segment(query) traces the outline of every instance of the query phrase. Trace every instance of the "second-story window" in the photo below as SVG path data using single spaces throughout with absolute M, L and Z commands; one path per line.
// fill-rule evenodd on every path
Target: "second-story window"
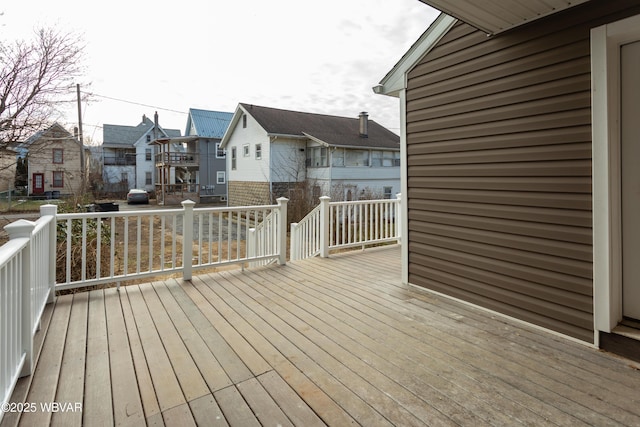
M 146 142 L 150 142 L 151 140 L 151 136 L 152 135 L 148 134 L 146 136 Z
M 61 164 L 64 162 L 64 158 L 63 156 L 64 150 L 59 148 L 54 148 L 53 151 L 53 163 L 56 164 Z
M 242 117 L 242 127 L 245 128 L 247 127 L 247 117 L 248 116 L 244 115 Z
M 216 158 L 225 158 L 226 156 L 226 152 L 225 150 L 221 148 L 221 143 L 216 143 Z
M 237 152 L 236 147 L 232 147 L 231 152 L 231 169 L 234 170 L 236 169 L 236 162 Z
M 261 144 L 256 144 L 255 147 L 255 158 L 259 160 L 260 158 L 261 160 L 262 156 Z
M 145 149 L 145 160 L 147 161 L 151 161 L 152 159 L 152 150 L 150 148 L 146 148 L 148 149 Z
M 250 156 L 250 148 L 249 144 L 244 144 L 243 147 L 243 157 L 247 157 Z

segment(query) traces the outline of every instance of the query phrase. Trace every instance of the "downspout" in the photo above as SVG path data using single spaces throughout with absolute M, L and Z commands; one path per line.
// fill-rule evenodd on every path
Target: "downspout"
M 272 149 L 271 144 L 279 137 L 277 136 L 271 136 L 270 138 L 269 151 L 269 175 L 268 179 L 269 185 L 269 191 L 271 202 L 272 203 L 274 203 L 273 185 L 272 178 Z

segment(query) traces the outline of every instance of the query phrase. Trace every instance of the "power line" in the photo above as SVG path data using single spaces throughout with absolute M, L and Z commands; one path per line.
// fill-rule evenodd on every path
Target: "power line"
M 96 93 L 88 92 L 84 92 L 85 94 L 97 97 L 116 101 L 130 104 L 152 108 L 158 110 L 188 115 L 189 114 L 185 112 L 162 107 L 145 104 L 133 101 L 130 101 L 118 98 L 102 95 Z

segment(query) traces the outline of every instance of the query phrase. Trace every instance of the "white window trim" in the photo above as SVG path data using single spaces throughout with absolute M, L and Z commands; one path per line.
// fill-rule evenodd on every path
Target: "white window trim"
M 225 184 L 226 182 L 226 172 L 224 171 L 218 171 L 216 177 L 216 184 Z M 219 179 L 222 177 L 222 180 Z
M 622 282 L 621 247 L 620 172 L 619 83 L 620 46 L 633 41 L 640 40 L 640 14 L 619 21 L 591 29 L 592 118 L 593 198 L 593 224 L 594 344 L 599 347 L 599 331 L 610 332 L 622 318 Z
M 250 145 L 248 144 L 243 144 L 242 149 L 243 147 L 243 157 L 249 157 L 250 155 Z
M 255 158 L 258 160 L 262 159 L 262 144 L 258 144 L 260 143 L 256 144 L 255 145 Z
M 226 150 L 222 150 L 223 153 L 222 156 L 219 156 L 218 153 L 220 150 L 219 148 L 221 144 L 222 143 L 218 142 L 215 144 L 216 156 L 217 159 L 222 159 L 226 158 Z

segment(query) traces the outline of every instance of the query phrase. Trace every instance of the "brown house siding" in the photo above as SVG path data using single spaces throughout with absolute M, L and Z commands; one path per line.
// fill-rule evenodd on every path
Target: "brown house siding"
M 409 241 L 409 282 L 454 296 L 589 342 L 593 342 L 591 174 L 590 28 L 640 13 L 638 1 L 592 1 L 587 4 L 530 25 L 490 38 L 466 24 L 457 23 L 409 74 L 407 92 L 407 150 Z

